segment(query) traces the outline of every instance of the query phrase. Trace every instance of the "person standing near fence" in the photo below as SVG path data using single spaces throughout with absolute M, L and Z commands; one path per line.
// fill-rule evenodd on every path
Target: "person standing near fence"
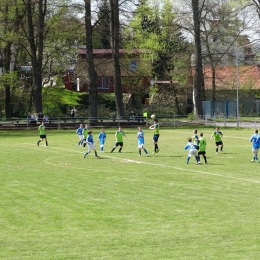
M 43 121 L 39 127 L 38 126 L 38 131 L 40 131 L 40 139 L 37 143 L 38 147 L 40 143 L 40 142 L 44 140 L 42 139 L 45 139 L 46 146 L 48 146 L 47 138 L 46 135 L 44 122 Z
M 75 105 L 71 110 L 71 117 L 76 117 L 76 113 L 77 111 L 75 107 Z
M 255 129 L 253 134 L 250 139 L 250 142 L 252 142 L 252 151 L 253 155 L 254 155 L 252 160 L 251 160 L 252 162 L 257 161 L 255 162 L 259 163 L 258 156 L 258 151 L 260 147 L 260 134 L 259 136 L 258 131 L 259 130 Z
M 221 139 L 223 135 L 221 131 L 220 132 L 219 127 L 216 127 L 216 129 L 212 134 L 210 139 L 211 141 L 214 136 L 214 140 L 216 145 L 216 154 L 218 154 L 218 152 L 219 148 L 218 148 L 220 145 L 220 151 L 223 152 L 223 144 L 222 139 Z

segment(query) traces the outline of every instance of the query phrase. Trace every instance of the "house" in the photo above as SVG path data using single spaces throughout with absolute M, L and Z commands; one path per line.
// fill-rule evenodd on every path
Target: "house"
M 131 51 L 120 49 L 119 52 L 120 57 L 119 60 L 121 69 L 121 73 L 122 85 L 123 93 L 128 93 L 134 90 L 132 88 L 141 87 L 145 87 L 145 88 L 150 86 L 150 80 L 147 74 L 150 70 L 149 71 L 150 62 L 145 63 L 141 60 L 140 56 L 146 52 L 138 49 L 131 50 Z M 95 68 L 96 72 L 98 76 L 98 91 L 102 93 L 114 93 L 114 70 L 112 53 L 112 49 L 94 49 L 93 52 Z M 69 90 L 76 90 L 82 92 L 88 92 L 88 82 L 89 82 L 87 69 L 86 54 L 86 48 L 80 48 L 78 54 L 77 60 L 75 66 L 66 71 L 64 76 L 64 80 L 65 88 Z

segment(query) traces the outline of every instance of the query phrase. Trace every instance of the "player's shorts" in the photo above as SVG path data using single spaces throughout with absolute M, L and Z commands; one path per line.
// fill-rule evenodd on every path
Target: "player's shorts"
M 206 151 L 198 151 L 198 155 L 205 155 L 206 153 Z
M 46 138 L 46 134 L 44 135 L 40 135 L 41 140 L 42 139 Z
M 140 149 L 144 147 L 144 146 L 143 142 L 142 144 L 138 144 L 138 148 L 140 148 Z
M 153 139 L 154 142 L 158 142 L 159 136 L 159 134 L 154 134 Z
M 195 149 L 190 149 L 189 152 L 189 156 L 193 156 L 191 155 L 196 156 L 197 156 L 197 150 Z
M 91 143 L 88 143 L 88 151 L 90 152 L 92 150 L 96 150 L 95 145 Z
M 84 136 L 82 134 L 80 135 L 81 134 L 78 135 L 80 140 L 83 140 Z
M 252 153 L 257 154 L 259 149 L 260 148 L 252 148 Z
M 221 141 L 219 141 L 215 143 L 217 147 L 218 146 L 223 144 L 223 142 Z
M 116 142 L 115 145 L 115 147 L 119 147 L 117 146 L 123 147 L 123 142 Z

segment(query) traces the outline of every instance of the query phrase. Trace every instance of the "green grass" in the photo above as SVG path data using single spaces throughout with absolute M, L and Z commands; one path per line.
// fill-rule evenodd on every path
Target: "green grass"
M 83 159 L 84 150 L 76 146 L 78 138 L 74 131 L 47 131 L 49 147 L 37 146 L 38 132 L 20 131 L 0 132 L 0 255 L 0 259 L 31 259 L 35 260 L 74 259 L 150 260 L 167 259 L 231 259 L 260 259 L 260 164 L 252 163 L 251 146 L 249 139 L 253 133 L 252 129 L 223 129 L 224 154 L 215 155 L 215 142 L 208 140 L 214 128 L 202 128 L 197 131 L 203 131 L 208 143 L 207 149 L 208 165 L 196 165 L 193 158 L 187 166 L 186 161 L 187 153 L 184 149 L 188 136 L 192 136 L 193 129 L 182 128 L 180 129 L 162 129 L 159 142 L 160 152 L 153 156 L 152 131 L 145 130 L 146 147 L 151 157 L 138 157 L 136 135 L 136 129 L 125 129 L 128 138 L 124 140 L 124 147 L 121 154 L 116 151 L 111 155 L 110 151 L 114 143 L 114 129 L 106 130 L 108 136 L 104 153 L 99 153 L 101 159 L 95 158 L 93 152 Z M 99 131 L 94 129 L 95 140 Z

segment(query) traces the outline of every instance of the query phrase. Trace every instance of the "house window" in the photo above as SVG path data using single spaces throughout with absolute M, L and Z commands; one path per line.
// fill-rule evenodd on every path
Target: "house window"
M 129 65 L 130 69 L 131 70 L 136 70 L 137 68 L 137 62 L 135 61 L 130 61 L 130 67 Z
M 100 77 L 98 81 L 98 89 L 101 90 L 105 90 L 109 89 L 109 77 Z

